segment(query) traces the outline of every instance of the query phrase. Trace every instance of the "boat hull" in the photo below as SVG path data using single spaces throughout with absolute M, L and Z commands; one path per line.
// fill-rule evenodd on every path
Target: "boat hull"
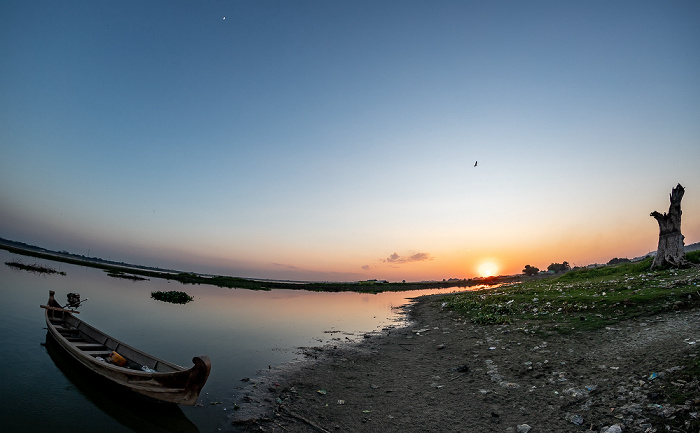
M 58 305 L 51 294 L 45 314 L 47 328 L 49 333 L 63 350 L 82 366 L 120 386 L 142 395 L 159 401 L 187 405 L 194 405 L 210 373 L 211 364 L 208 356 L 197 356 L 192 359 L 194 365 L 189 369 L 160 359 L 132 347 L 98 330 L 76 317 L 74 313 L 63 310 Z M 116 352 L 127 360 L 127 366 L 123 367 L 111 363 L 105 360 L 111 352 Z M 140 369 L 147 366 L 148 372 Z

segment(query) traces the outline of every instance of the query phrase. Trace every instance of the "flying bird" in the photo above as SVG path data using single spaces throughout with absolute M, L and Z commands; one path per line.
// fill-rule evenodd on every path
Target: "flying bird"
M 475 161 L 474 167 L 477 167 L 478 161 Z

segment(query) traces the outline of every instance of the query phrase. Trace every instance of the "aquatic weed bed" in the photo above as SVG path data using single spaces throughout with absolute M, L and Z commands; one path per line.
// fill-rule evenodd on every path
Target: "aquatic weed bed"
M 151 298 L 161 301 L 179 304 L 185 304 L 194 300 L 194 298 L 186 293 L 181 291 L 166 291 L 168 292 L 160 291 L 151 292 Z
M 7 266 L 26 271 L 30 272 L 48 274 L 56 274 L 66 276 L 66 273 L 62 271 L 58 271 L 50 267 L 37 264 L 25 264 L 20 261 L 14 260 L 16 261 L 10 261 L 4 262 Z
M 446 296 L 444 306 L 459 312 L 475 323 L 486 324 L 521 323 L 549 325 L 563 331 L 600 328 L 624 320 L 663 312 L 700 306 L 700 269 L 696 264 L 684 269 L 670 269 L 658 271 L 649 271 L 652 258 L 636 263 L 629 263 L 592 269 L 575 270 L 561 276 L 535 281 L 503 285 L 497 288 Z M 691 261 L 698 259 L 689 254 Z
M 146 281 L 149 279 L 132 274 L 128 274 L 118 271 L 109 270 L 105 270 L 105 271 L 109 277 L 125 279 L 135 281 Z

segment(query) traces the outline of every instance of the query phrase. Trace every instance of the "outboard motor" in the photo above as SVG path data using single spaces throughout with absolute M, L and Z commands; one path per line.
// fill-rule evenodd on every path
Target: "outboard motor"
M 77 308 L 81 305 L 80 295 L 76 293 L 68 293 L 67 296 L 68 303 L 67 303 L 66 307 L 73 308 Z

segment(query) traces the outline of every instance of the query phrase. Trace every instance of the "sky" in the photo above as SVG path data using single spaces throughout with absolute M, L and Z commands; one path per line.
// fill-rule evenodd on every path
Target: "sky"
M 670 190 L 679 183 L 685 187 L 682 229 L 688 244 L 700 241 L 700 7 L 697 1 L 489 1 L 220 1 L 216 2 L 136 1 L 3 1 L 0 13 L 0 237 L 59 250 L 139 264 L 242 277 L 323 281 L 378 279 L 417 281 L 520 273 L 526 264 L 545 269 L 551 263 L 602 264 L 614 257 L 636 257 L 656 249 L 659 228 L 650 211 L 668 212 Z

